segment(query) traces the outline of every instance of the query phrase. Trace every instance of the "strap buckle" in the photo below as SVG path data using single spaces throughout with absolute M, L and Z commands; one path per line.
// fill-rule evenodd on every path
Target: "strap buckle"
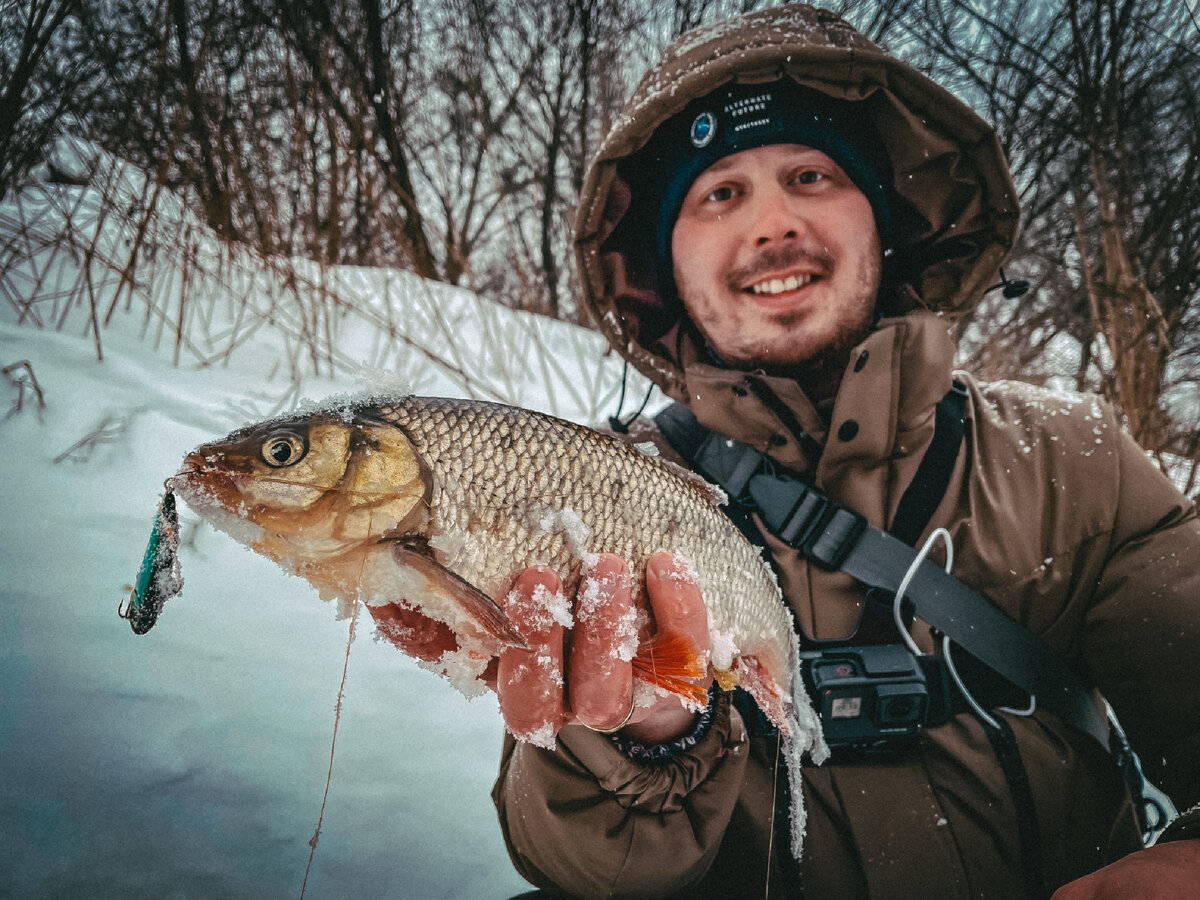
M 749 492 L 773 533 L 821 567 L 830 570 L 838 570 L 867 525 L 866 517 L 832 500 L 800 481 L 782 476 L 761 474 L 750 478 Z

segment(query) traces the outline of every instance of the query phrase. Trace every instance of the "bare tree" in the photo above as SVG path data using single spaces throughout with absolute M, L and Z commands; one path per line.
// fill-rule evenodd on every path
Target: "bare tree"
M 758 6 L 757 0 L 264 0 L 35 0 L 0 8 L 0 190 L 37 161 L 55 130 L 75 131 L 151 174 L 140 226 L 144 230 L 160 191 L 179 193 L 221 237 L 275 258 L 303 256 L 325 263 L 397 266 L 474 290 L 515 307 L 577 319 L 570 225 L 587 163 L 634 82 L 673 35 Z M 1008 272 L 1034 285 L 1019 301 L 993 291 L 963 327 L 968 348 L 985 374 L 1099 389 L 1121 410 L 1133 435 L 1154 453 L 1200 460 L 1200 77 L 1195 16 L 1182 0 L 842 0 L 834 8 L 870 36 L 959 93 L 996 126 L 1013 166 L 1025 213 L 1023 238 Z
M 96 69 L 80 44 L 75 19 L 80 4 L 75 0 L 29 0 L 29 2 L 0 4 L 0 198 L 44 155 L 47 145 L 74 104 L 81 102 Z
M 1196 368 L 1200 358 L 1200 171 L 1200 59 L 1195 50 L 1190 21 L 1176 0 L 1060 0 L 1056 3 L 929 1 L 909 23 L 907 38 L 923 48 L 918 62 L 951 85 L 997 125 L 1013 165 L 1025 212 L 1022 244 L 1011 268 L 1035 287 L 1017 302 L 994 293 L 970 322 L 976 354 L 991 374 L 1029 378 L 1069 375 L 1080 388 L 1102 391 L 1121 411 L 1134 438 L 1161 458 L 1170 452 L 1196 462 L 1200 430 Z M 1063 369 L 1069 346 L 1078 347 L 1070 370 Z

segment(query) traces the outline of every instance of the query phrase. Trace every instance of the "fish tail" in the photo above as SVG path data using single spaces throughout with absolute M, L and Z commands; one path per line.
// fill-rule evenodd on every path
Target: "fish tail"
M 753 657 L 740 657 L 739 662 L 739 685 L 747 691 L 760 709 L 772 723 L 786 735 L 791 735 L 792 730 L 789 713 L 793 700 L 785 694 L 766 667 Z
M 695 680 L 704 678 L 707 673 L 707 655 L 698 650 L 692 642 L 678 632 L 667 632 L 655 636 L 641 644 L 632 662 L 634 675 L 644 681 L 674 693 L 693 703 L 703 706 L 707 701 L 707 688 Z

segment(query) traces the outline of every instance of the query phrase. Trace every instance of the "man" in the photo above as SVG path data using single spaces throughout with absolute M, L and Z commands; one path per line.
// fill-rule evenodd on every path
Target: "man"
M 576 226 L 586 299 L 613 346 L 707 427 L 767 454 L 773 463 L 918 546 L 938 527 L 949 531 L 955 575 L 1040 638 L 1113 705 L 1151 777 L 1184 809 L 1200 801 L 1200 683 L 1193 650 L 1200 638 L 1200 527 L 1193 506 L 1171 487 L 1099 403 L 1013 385 L 985 385 L 952 370 L 952 321 L 976 303 L 1014 242 L 1019 213 L 1007 166 L 992 131 L 961 103 L 920 74 L 884 54 L 831 13 L 792 3 L 682 36 L 640 84 L 589 173 Z M 783 896 L 839 897 L 1039 897 L 1099 869 L 1067 897 L 1094 896 L 1127 878 L 1144 881 L 1200 863 L 1196 840 L 1182 840 L 1143 851 L 1127 788 L 1105 747 L 1049 712 L 986 710 L 1003 728 L 966 709 L 924 729 L 913 745 L 875 754 L 839 753 L 802 773 L 808 827 L 799 864 L 790 858 L 776 736 L 744 697 L 716 689 L 702 714 L 669 699 L 633 707 L 633 687 L 577 638 L 569 650 L 568 719 L 553 748 L 507 739 L 494 797 L 514 864 L 530 881 L 551 892 L 583 896 Z M 755 523 L 806 646 L 901 644 L 902 635 L 852 577 L 811 564 L 756 517 Z M 658 624 L 693 629 L 703 598 L 679 562 L 662 553 L 648 563 L 646 593 Z M 954 393 L 954 377 L 965 387 L 964 434 L 938 469 L 944 489 L 914 505 L 904 499 L 936 437 L 939 401 Z M 621 561 L 605 557 L 593 565 L 587 589 L 612 600 L 629 596 Z M 509 722 L 532 688 L 502 682 L 498 688 Z M 937 651 L 929 622 L 903 626 L 923 654 Z M 553 576 L 531 571 L 518 580 L 518 593 L 559 586 Z

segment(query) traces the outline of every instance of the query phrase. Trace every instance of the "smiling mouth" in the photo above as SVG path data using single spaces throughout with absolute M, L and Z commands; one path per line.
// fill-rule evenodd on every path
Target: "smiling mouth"
M 802 275 L 794 275 L 783 278 L 774 278 L 754 283 L 748 286 L 743 290 L 756 295 L 764 295 L 768 296 L 780 294 L 796 290 L 809 284 L 818 277 L 809 273 Z

